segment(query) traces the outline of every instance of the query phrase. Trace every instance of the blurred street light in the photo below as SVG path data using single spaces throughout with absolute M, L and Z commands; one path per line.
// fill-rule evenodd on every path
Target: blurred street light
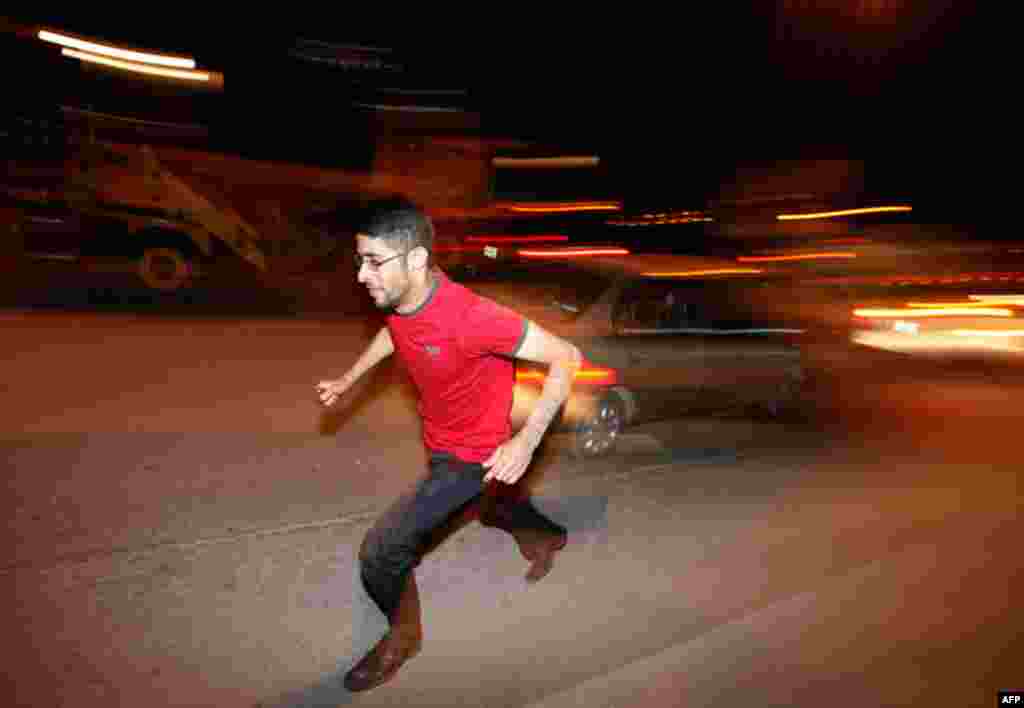
M 130 62 L 191 70 L 196 68 L 196 63 L 192 58 L 171 56 L 123 49 L 118 47 L 80 39 L 46 30 L 40 30 L 37 35 L 39 39 L 51 43 L 57 44 L 63 47 Z
M 63 48 L 62 55 L 83 61 L 143 74 L 186 80 L 190 81 L 211 82 L 211 73 L 207 72 L 193 71 L 181 69 L 171 69 L 136 63 L 95 55 L 71 49 Z
M 808 220 L 870 214 L 887 213 L 899 213 L 912 211 L 912 206 L 892 206 L 870 207 L 808 213 L 802 214 L 780 214 L 775 217 L 779 221 Z

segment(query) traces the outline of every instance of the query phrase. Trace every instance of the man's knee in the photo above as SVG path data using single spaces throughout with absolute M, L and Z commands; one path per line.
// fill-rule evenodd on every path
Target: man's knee
M 371 531 L 364 538 L 360 546 L 358 557 L 363 568 L 394 570 L 400 571 L 415 564 L 416 551 L 414 544 L 397 539 L 389 539 L 387 535 Z
M 358 557 L 360 562 L 364 567 L 377 565 L 391 554 L 388 551 L 388 546 L 379 535 L 370 531 L 364 538 L 360 546 Z

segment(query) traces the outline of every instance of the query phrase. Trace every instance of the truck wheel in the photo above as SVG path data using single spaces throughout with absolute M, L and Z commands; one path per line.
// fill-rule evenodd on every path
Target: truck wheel
M 138 260 L 138 274 L 147 286 L 155 290 L 169 292 L 178 290 L 187 283 L 192 273 L 192 265 L 179 248 L 166 246 L 146 247 Z

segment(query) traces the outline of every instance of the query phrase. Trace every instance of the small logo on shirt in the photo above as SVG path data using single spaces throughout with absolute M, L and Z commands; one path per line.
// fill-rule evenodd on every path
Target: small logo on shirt
M 435 358 L 439 356 L 441 352 L 441 348 L 439 346 L 431 345 L 425 345 L 425 350 L 431 357 Z

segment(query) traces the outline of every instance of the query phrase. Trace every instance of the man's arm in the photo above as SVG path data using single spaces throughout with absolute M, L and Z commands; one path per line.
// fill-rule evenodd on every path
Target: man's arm
M 581 365 L 582 357 L 578 349 L 569 342 L 548 332 L 533 322 L 528 322 L 526 335 L 515 356 L 518 358 L 549 365 L 549 372 L 544 384 L 541 395 L 522 429 L 485 462 L 483 466 L 491 468 L 484 480 L 496 479 L 513 484 L 523 474 L 543 436 L 560 408 L 568 399 L 575 374 Z
M 336 380 L 321 381 L 316 387 L 320 395 L 321 402 L 327 406 L 331 405 L 346 391 L 353 385 L 370 369 L 394 352 L 394 345 L 387 327 L 382 327 L 378 333 L 348 371 L 340 378 Z
M 549 365 L 549 371 L 543 387 L 541 395 L 519 434 L 528 442 L 532 452 L 538 445 L 558 411 L 568 398 L 576 371 L 580 368 L 582 357 L 578 349 L 569 342 L 548 332 L 530 321 L 526 336 L 515 357 Z

